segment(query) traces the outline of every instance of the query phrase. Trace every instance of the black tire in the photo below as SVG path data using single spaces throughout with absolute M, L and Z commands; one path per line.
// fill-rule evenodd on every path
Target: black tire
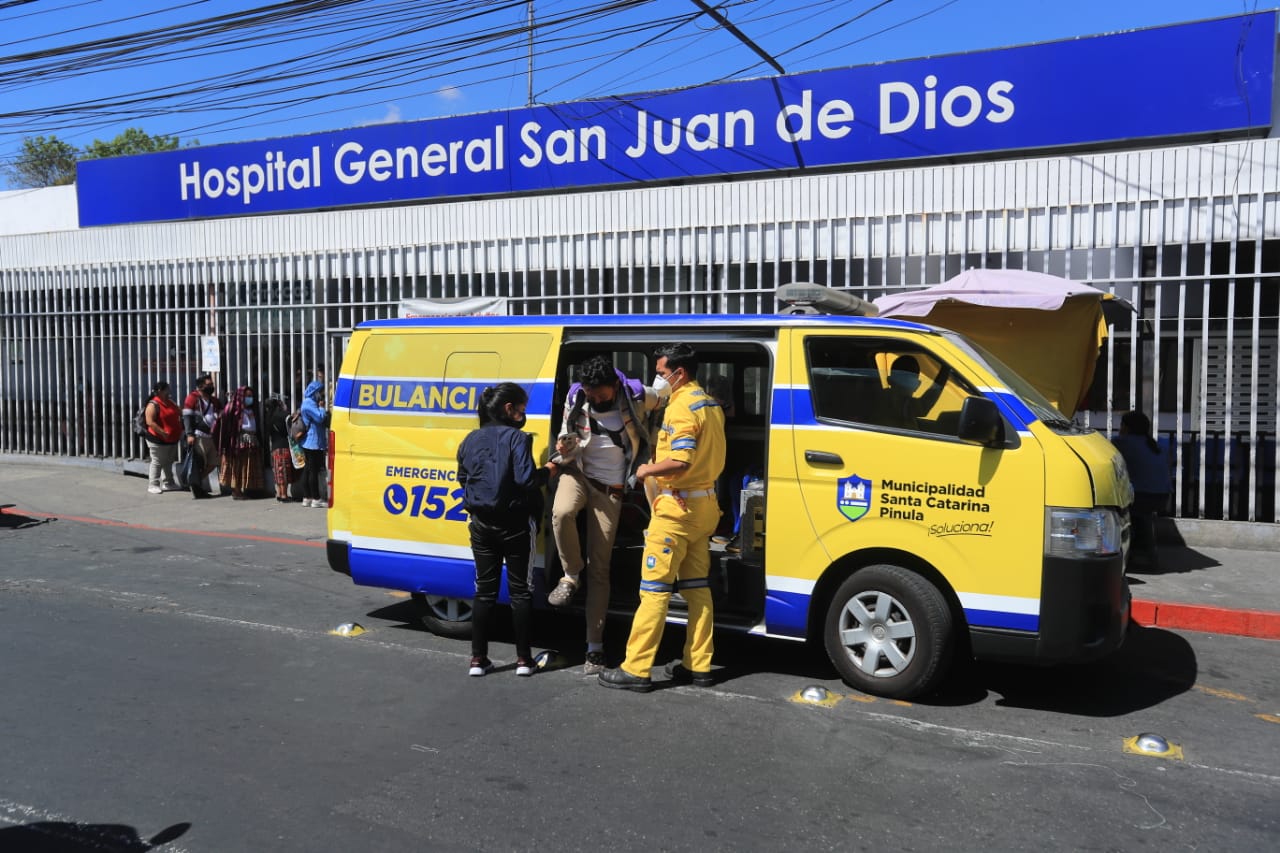
M 827 654 L 843 680 L 859 691 L 891 698 L 909 699 L 931 692 L 945 675 L 954 647 L 952 615 L 941 592 L 925 578 L 898 566 L 875 565 L 857 571 L 839 586 L 828 607 L 823 634 Z
M 417 617 L 422 626 L 436 635 L 454 638 L 470 638 L 472 629 L 470 600 L 445 598 L 440 596 L 429 596 L 415 592 L 411 597 L 417 605 Z

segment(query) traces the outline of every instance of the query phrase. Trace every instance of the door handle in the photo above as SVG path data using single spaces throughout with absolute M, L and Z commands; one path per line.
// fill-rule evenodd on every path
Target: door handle
M 842 466 L 843 462 L 842 457 L 837 454 L 824 451 L 806 450 L 803 455 L 807 463 L 813 464 Z

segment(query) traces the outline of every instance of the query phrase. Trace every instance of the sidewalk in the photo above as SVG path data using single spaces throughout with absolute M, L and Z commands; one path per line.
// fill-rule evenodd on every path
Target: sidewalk
M 1142 625 L 1280 640 L 1280 525 L 1166 520 L 1160 551 L 1160 573 L 1136 572 L 1130 575 L 1134 621 Z M 296 503 L 281 504 L 271 498 L 236 502 L 228 496 L 197 502 L 184 492 L 149 495 L 145 479 L 102 468 L 26 457 L 0 456 L 0 504 L 13 504 L 4 514 L 93 520 L 181 531 L 300 540 L 322 547 L 326 538 L 326 512 Z M 323 565 L 323 554 L 317 554 L 318 564 Z

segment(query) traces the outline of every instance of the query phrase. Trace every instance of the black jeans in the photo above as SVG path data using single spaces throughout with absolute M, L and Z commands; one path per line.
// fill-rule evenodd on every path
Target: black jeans
M 1148 569 L 1153 571 L 1158 569 L 1158 553 L 1156 533 L 1156 517 L 1168 506 L 1169 494 L 1136 492 L 1130 512 L 1131 528 L 1131 544 L 1132 554 L 1138 556 L 1145 562 Z
M 313 450 L 304 448 L 305 464 L 303 469 L 302 488 L 304 499 L 321 499 L 321 484 L 325 477 L 327 462 L 325 450 Z
M 503 562 L 507 567 L 508 588 L 512 611 L 517 657 L 532 661 L 529 637 L 532 613 L 532 602 L 529 583 L 530 559 L 534 529 L 530 518 L 522 525 L 513 521 L 502 524 L 494 524 L 478 518 L 473 514 L 469 523 L 469 531 L 476 569 L 475 594 L 472 617 L 472 656 L 487 657 L 490 615 L 499 591 Z

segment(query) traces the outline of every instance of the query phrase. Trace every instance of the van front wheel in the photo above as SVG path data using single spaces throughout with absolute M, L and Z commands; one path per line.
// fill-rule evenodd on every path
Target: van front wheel
M 418 606 L 418 619 L 425 628 L 435 634 L 446 637 L 465 638 L 470 637 L 472 608 L 469 600 L 455 599 L 416 593 L 412 597 Z
M 899 566 L 875 565 L 860 569 L 842 583 L 829 605 L 824 628 L 824 641 L 828 656 L 844 681 L 860 691 L 892 698 L 911 698 L 930 692 L 944 673 L 953 646 L 951 613 L 940 591 L 926 579 Z

